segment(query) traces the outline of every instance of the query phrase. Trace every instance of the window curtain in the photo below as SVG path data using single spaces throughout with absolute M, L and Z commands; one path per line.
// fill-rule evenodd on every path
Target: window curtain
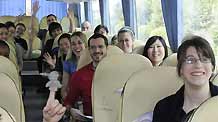
M 5 16 L 5 15 L 9 16 L 7 15 L 13 16 L 17 16 L 21 14 L 25 14 L 26 12 L 25 8 L 26 4 L 25 6 L 26 3 L 25 0 L 0 0 L 0 16 Z
M 101 19 L 101 23 L 109 28 L 110 26 L 110 19 L 109 4 L 109 0 L 99 0 L 100 11 Z
M 183 38 L 183 33 L 182 10 L 182 0 L 161 0 L 163 15 L 166 28 L 166 30 L 168 38 L 171 48 L 174 53 L 177 52 L 177 49 L 181 42 L 182 36 Z
M 74 4 L 70 4 L 69 7 L 71 9 L 74 11 L 74 14 L 78 21 L 78 23 L 77 27 L 80 27 L 81 23 L 81 8 L 80 3 L 72 3 Z
M 57 16 L 58 20 L 62 19 L 65 16 L 67 16 L 67 4 L 63 2 L 48 1 L 44 0 L 39 0 L 39 4 L 40 8 L 37 14 L 38 15 L 36 15 L 40 22 L 41 18 L 44 18 L 42 17 L 46 16 L 50 14 L 53 14 Z M 34 0 L 32 2 L 33 4 Z
M 124 17 L 125 25 L 125 26 L 129 26 L 132 27 L 133 30 L 136 34 L 137 32 L 137 28 L 136 24 L 137 26 L 136 19 L 136 5 L 135 0 L 122 0 L 122 8 Z
M 90 22 L 92 26 L 93 24 L 93 20 L 92 7 L 92 0 L 88 0 L 88 2 L 84 2 L 85 16 L 85 20 Z

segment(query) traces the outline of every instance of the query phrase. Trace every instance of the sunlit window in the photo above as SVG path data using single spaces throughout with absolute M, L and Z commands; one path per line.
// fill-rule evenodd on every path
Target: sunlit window
M 212 46 L 216 55 L 217 55 L 218 47 L 218 12 L 217 14 L 218 9 L 217 4 L 218 6 L 218 1 L 216 0 L 184 0 L 183 6 L 184 26 L 184 33 L 187 34 L 191 34 L 189 33 L 196 34 L 202 36 L 208 40 Z
M 101 24 L 100 11 L 99 4 L 99 0 L 93 0 L 92 2 L 93 16 L 93 23 L 92 28 L 94 29 L 97 25 Z
M 121 0 L 109 0 L 110 16 L 110 26 L 112 27 L 109 27 L 110 31 L 111 36 L 112 35 L 117 34 L 118 30 L 122 27 L 124 26 L 124 18 L 123 16 Z
M 166 32 L 163 17 L 162 15 L 161 0 L 136 0 L 136 7 L 137 15 L 138 39 L 142 41 L 146 41 L 150 36 L 157 35 L 162 36 L 166 41 L 169 46 Z

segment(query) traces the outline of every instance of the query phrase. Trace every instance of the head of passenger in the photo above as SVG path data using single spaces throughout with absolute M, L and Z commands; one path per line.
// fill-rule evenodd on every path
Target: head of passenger
M 213 71 L 214 71 L 215 67 L 215 57 L 212 49 L 210 45 L 207 40 L 201 37 L 197 36 L 192 36 L 191 38 L 185 39 L 179 48 L 178 47 L 177 58 L 178 62 L 177 67 L 177 72 L 180 77 L 184 80 L 185 85 L 193 86 L 196 88 L 198 88 L 206 85 L 207 84 L 209 86 L 208 84 Z
M 48 32 L 49 30 L 49 35 L 54 39 L 60 34 L 62 33 L 62 27 L 59 23 L 55 22 L 53 22 L 49 25 Z
M 106 36 L 107 36 L 109 32 L 107 27 L 103 25 L 99 25 L 95 27 L 97 28 L 94 29 L 94 33 L 98 33 L 103 35 Z
M 111 45 L 117 45 L 118 43 L 117 35 L 115 34 L 111 39 Z
M 135 35 L 133 31 L 130 27 L 126 26 L 122 28 L 118 31 L 118 47 L 122 49 L 124 52 L 125 53 L 132 53 L 133 49 L 133 44 L 134 40 L 135 36 L 134 38 Z
M 91 31 L 91 24 L 87 21 L 86 21 L 82 23 L 82 31 Z
M 146 43 L 144 47 L 143 56 L 147 57 L 151 62 L 153 65 L 154 66 L 159 66 L 162 62 L 168 55 L 167 45 L 166 44 L 164 39 L 160 36 L 153 36 L 149 38 Z
M 90 54 L 91 57 L 95 66 L 99 65 L 98 64 L 107 54 L 108 39 L 103 35 L 101 34 L 95 34 L 91 36 L 88 41 L 88 46 Z
M 7 28 L 9 33 L 9 37 L 13 37 L 15 33 L 16 28 L 13 22 L 9 21 L 5 23 L 5 24 Z
M 59 37 L 58 41 L 59 49 L 63 54 L 67 54 L 70 48 L 70 43 L 71 37 L 70 39 L 70 34 L 64 33 Z
M 5 41 L 1 40 L 0 41 L 0 56 L 5 56 L 3 57 L 9 58 L 10 50 L 9 46 L 8 45 Z
M 85 48 L 87 44 L 86 45 L 87 40 L 86 35 L 84 33 L 77 31 L 79 32 L 74 32 L 71 36 L 71 45 L 72 51 L 76 58 L 79 59 L 81 53 Z
M 53 14 L 49 14 L 48 16 L 47 14 L 47 18 L 46 21 L 47 19 L 47 23 L 48 27 L 52 22 L 57 22 L 57 17 Z
M 8 39 L 8 30 L 5 24 L 1 23 L 0 24 L 0 40 L 7 41 Z
M 15 36 L 16 37 L 21 37 L 23 35 L 26 30 L 26 28 L 24 24 L 23 23 L 19 23 L 16 25 Z

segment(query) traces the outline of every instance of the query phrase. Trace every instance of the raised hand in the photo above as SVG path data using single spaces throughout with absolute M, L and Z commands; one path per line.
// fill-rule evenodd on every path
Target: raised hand
M 32 16 L 36 16 L 36 14 L 38 11 L 40 7 L 39 6 L 39 1 L 37 0 L 35 1 L 34 2 L 32 8 Z
M 73 19 L 74 17 L 74 13 L 72 9 L 68 8 L 67 13 L 67 17 Z
M 43 61 L 47 62 L 51 67 L 53 70 L 55 67 L 56 62 L 56 58 L 55 54 L 53 58 L 52 58 L 49 53 L 46 53 L 42 56 L 44 57 Z

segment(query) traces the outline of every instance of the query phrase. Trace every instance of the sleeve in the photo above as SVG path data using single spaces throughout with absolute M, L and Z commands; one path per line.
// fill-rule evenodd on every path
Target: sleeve
M 70 106 L 74 105 L 78 98 L 79 98 L 80 94 L 79 84 L 80 80 L 79 75 L 78 77 L 77 73 L 76 73 L 72 75 L 70 80 L 68 84 L 69 89 L 67 93 L 67 95 L 64 101 L 64 105 L 66 106 Z
M 165 111 L 165 107 L 167 107 L 161 102 L 163 101 L 159 101 L 155 106 L 153 113 L 153 118 L 152 122 L 165 122 L 165 116 L 166 118 L 168 113 Z
M 19 71 L 21 71 L 23 67 L 23 54 L 24 52 L 22 47 L 18 44 L 16 44 L 16 55 L 19 68 Z
M 63 71 L 64 71 L 70 74 L 70 66 L 68 61 L 64 61 L 63 64 Z

